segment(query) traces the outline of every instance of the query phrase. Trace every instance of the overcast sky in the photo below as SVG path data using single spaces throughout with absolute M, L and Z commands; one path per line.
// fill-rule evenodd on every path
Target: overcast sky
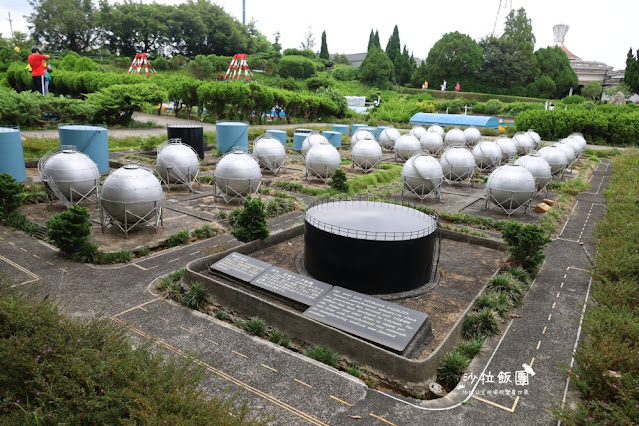
M 400 40 L 417 57 L 425 59 L 430 49 L 445 33 L 457 31 L 467 34 L 477 41 L 492 33 L 497 18 L 496 35 L 501 34 L 506 16 L 511 7 L 517 9 L 523 7 L 532 23 L 537 48 L 549 46 L 553 41 L 553 25 L 562 23 L 571 26 L 564 41 L 567 48 L 582 59 L 600 61 L 619 69 L 624 69 L 628 48 L 639 49 L 639 33 L 636 22 L 639 12 L 639 0 L 618 0 L 614 2 L 591 2 L 583 0 L 502 0 L 502 9 L 499 0 L 448 0 L 444 1 L 374 0 L 321 0 L 317 1 L 299 0 L 246 0 L 246 22 L 255 19 L 258 28 L 270 41 L 274 40 L 273 34 L 278 30 L 281 35 L 280 42 L 284 48 L 299 48 L 309 27 L 317 40 L 315 50 L 319 51 L 322 31 L 326 31 L 329 53 L 356 53 L 366 51 L 370 29 L 379 30 L 381 45 L 385 47 L 395 25 L 398 25 Z M 0 0 L 0 32 L 4 38 L 9 35 L 8 13 L 11 12 L 14 30 L 28 32 L 25 16 L 33 12 L 27 0 Z M 242 0 L 219 0 L 214 1 L 240 21 L 242 20 Z M 183 0 L 157 0 L 158 3 L 179 4 Z M 141 0 L 147 4 L 151 0 Z

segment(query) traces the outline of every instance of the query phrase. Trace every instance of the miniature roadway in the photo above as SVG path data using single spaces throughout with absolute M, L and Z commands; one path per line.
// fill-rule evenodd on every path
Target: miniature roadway
M 609 160 L 602 160 L 591 180 L 591 190 L 577 195 L 578 202 L 558 237 L 547 246 L 545 265 L 529 291 L 524 304 L 505 325 L 502 335 L 486 342 L 482 355 L 475 358 L 464 378 L 453 392 L 439 400 L 421 401 L 371 389 L 358 379 L 259 338 L 252 337 L 226 323 L 154 296 L 150 290 L 156 280 L 196 258 L 241 244 L 227 235 L 164 251 L 126 265 L 103 267 L 73 263 L 65 260 L 48 244 L 5 227 L 0 227 L 0 269 L 12 277 L 19 286 L 32 286 L 38 294 L 54 296 L 64 310 L 74 317 L 105 316 L 128 330 L 135 343 L 150 342 L 168 353 L 181 357 L 190 356 L 207 370 L 202 386 L 213 395 L 237 394 L 238 400 L 247 400 L 254 414 L 267 413 L 275 417 L 274 424 L 389 424 L 404 425 L 427 424 L 556 424 L 551 413 L 552 405 L 574 397 L 562 369 L 573 364 L 572 355 L 580 336 L 582 319 L 591 285 L 587 270 L 595 254 L 593 230 L 604 214 L 603 193 L 611 173 Z M 271 220 L 269 226 L 274 233 L 303 221 L 299 211 Z M 525 364 L 536 374 L 521 375 Z

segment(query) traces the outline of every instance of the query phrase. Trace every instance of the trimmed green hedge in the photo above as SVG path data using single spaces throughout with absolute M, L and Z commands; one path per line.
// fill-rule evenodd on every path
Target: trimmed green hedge
M 532 98 L 528 97 L 501 95 L 485 93 L 467 92 L 459 92 L 448 90 L 449 91 L 415 89 L 402 87 L 398 87 L 396 89 L 399 93 L 414 94 L 428 93 L 437 99 L 446 99 L 450 100 L 455 98 L 462 97 L 468 100 L 478 102 L 486 102 L 492 99 L 497 99 L 505 103 L 522 102 L 539 102 L 544 103 L 547 99 Z
M 545 140 L 557 140 L 565 137 L 574 132 L 581 132 L 589 142 L 602 142 L 613 145 L 633 145 L 639 143 L 639 112 L 634 112 L 629 108 L 598 108 L 594 110 L 578 109 L 546 111 L 540 110 L 532 110 L 523 112 L 517 115 L 515 124 L 518 130 L 534 129 Z

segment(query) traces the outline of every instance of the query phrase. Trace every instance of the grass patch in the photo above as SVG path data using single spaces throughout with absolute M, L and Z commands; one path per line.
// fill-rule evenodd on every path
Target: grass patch
M 474 311 L 480 311 L 484 309 L 488 309 L 491 310 L 503 319 L 507 317 L 508 313 L 513 306 L 507 294 L 491 292 L 487 292 L 476 298 L 473 308 Z
M 221 320 L 219 321 L 224 321 L 229 319 L 229 316 L 227 312 L 223 310 L 219 309 L 221 310 L 217 310 L 214 315 L 216 319 Z
M 477 312 L 470 312 L 464 320 L 462 331 L 462 337 L 467 340 L 471 340 L 477 338 L 492 337 L 498 335 L 500 331 L 499 328 L 499 320 L 497 314 L 491 309 L 485 308 Z
M 472 360 L 476 355 L 480 354 L 484 343 L 485 339 L 481 337 L 476 337 L 475 339 L 462 341 L 458 346 L 458 350 L 462 352 L 466 356 Z
M 197 239 L 204 239 L 213 237 L 222 233 L 224 231 L 217 226 L 214 227 L 209 224 L 205 224 L 196 228 L 191 232 L 191 236 Z
M 471 360 L 463 351 L 458 348 L 456 348 L 444 354 L 444 357 L 437 370 L 437 381 L 441 384 L 449 391 L 453 389 L 457 384 L 470 364 Z
M 206 303 L 206 291 L 204 287 L 201 283 L 194 282 L 190 284 L 186 292 L 181 296 L 180 301 L 182 304 L 191 309 L 200 310 L 203 308 Z
M 486 290 L 487 293 L 493 293 L 497 295 L 503 295 L 507 297 L 511 304 L 515 307 L 521 306 L 524 298 L 525 288 L 523 284 L 511 275 L 502 273 L 491 279 L 488 284 Z
M 266 332 L 267 328 L 266 324 L 264 320 L 258 317 L 254 317 L 239 323 L 240 327 L 249 333 L 258 336 L 263 336 Z
M 270 332 L 268 338 L 272 343 L 279 344 L 283 337 L 284 338 L 285 337 L 284 334 L 277 330 L 274 330 Z
M 351 365 L 347 367 L 345 371 L 349 374 L 357 378 L 361 378 L 363 374 L 362 370 L 357 366 L 355 365 Z
M 304 354 L 308 357 L 323 363 L 332 367 L 337 368 L 338 366 L 338 353 L 329 348 L 324 347 L 320 346 L 314 346 L 309 348 L 304 351 Z
M 166 248 L 174 247 L 188 243 L 190 239 L 190 232 L 188 229 L 184 229 L 168 237 L 163 243 Z
M 133 254 L 139 257 L 143 257 L 148 256 L 151 254 L 151 250 L 150 249 L 146 247 L 144 247 L 134 250 Z
M 123 263 L 130 262 L 133 258 L 133 252 L 126 250 L 122 250 L 120 251 L 104 253 L 106 252 L 97 252 L 94 262 L 97 264 L 108 264 Z

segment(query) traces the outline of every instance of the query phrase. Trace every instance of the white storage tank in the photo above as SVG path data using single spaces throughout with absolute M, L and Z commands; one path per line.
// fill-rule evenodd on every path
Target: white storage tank
M 236 150 L 224 155 L 219 161 L 214 172 L 215 182 L 217 189 L 216 196 L 221 195 L 227 202 L 236 197 L 244 197 L 249 194 L 257 192 L 261 183 L 262 175 L 258 161 L 251 155 L 241 150 Z
M 444 144 L 442 136 L 438 133 L 433 131 L 427 131 L 420 139 L 420 144 L 422 150 L 431 154 L 434 155 L 440 152 L 443 148 L 443 144 Z
M 541 147 L 541 138 L 539 134 L 532 129 L 528 129 L 527 133 L 533 140 L 535 145 L 534 149 L 537 150 Z
M 583 135 L 584 134 L 578 133 L 580 132 L 575 132 L 568 136 L 577 140 L 581 144 L 582 150 L 582 155 L 584 153 L 587 146 L 587 142 Z
M 570 136 L 567 138 L 562 139 L 559 141 L 561 144 L 565 144 L 568 145 L 574 150 L 576 159 L 580 158 L 584 151 L 585 151 L 585 147 L 583 147 L 580 141 L 576 138 Z
M 442 167 L 445 178 L 450 181 L 462 181 L 471 178 L 475 170 L 475 160 L 473 155 L 469 150 L 462 146 L 454 146 L 446 148 L 440 159 L 440 163 Z
M 157 147 L 157 153 L 156 170 L 165 184 L 169 187 L 173 184 L 178 183 L 186 184 L 190 189 L 193 182 L 197 177 L 199 172 L 199 158 L 197 152 L 189 145 L 182 143 L 180 139 L 171 139 Z
M 401 135 L 399 131 L 395 128 L 391 127 L 387 127 L 380 133 L 379 142 L 381 146 L 385 149 L 392 149 L 394 146 L 396 141 Z
M 432 132 L 431 131 L 439 133 L 442 138 L 443 139 L 445 135 L 445 131 L 444 130 L 441 126 L 437 124 L 433 124 L 426 130 L 430 132 Z
M 266 134 L 259 137 L 254 141 L 253 148 L 253 155 L 256 157 L 261 168 L 266 168 L 276 173 L 279 171 L 284 164 L 286 159 L 286 154 L 285 149 L 279 140 L 268 134 Z
M 394 149 L 397 157 L 398 157 L 404 160 L 408 159 L 419 151 L 420 151 L 421 147 L 420 141 L 414 136 L 409 134 L 407 134 L 399 137 L 395 143 Z
M 416 137 L 419 141 L 421 138 L 427 131 L 424 127 L 420 126 L 415 126 L 410 130 L 409 134 Z
M 475 163 L 479 169 L 483 170 L 495 167 L 501 163 L 502 153 L 500 147 L 495 142 L 489 141 L 481 141 L 471 150 L 475 160 Z
M 535 143 L 531 136 L 525 132 L 518 132 L 514 135 L 513 139 L 517 147 L 517 151 L 518 155 L 525 155 L 531 153 L 535 148 Z
M 500 136 L 493 141 L 500 147 L 502 154 L 502 162 L 507 162 L 512 160 L 516 156 L 517 152 L 517 147 L 515 143 L 511 138 L 504 136 Z
M 446 146 L 464 146 L 466 143 L 466 139 L 463 131 L 456 127 L 447 132 L 444 139 Z
M 126 233 L 135 225 L 144 223 L 152 224 L 152 219 L 155 219 L 155 226 L 161 217 L 161 208 L 163 203 L 164 195 L 160 181 L 155 176 L 151 170 L 134 164 L 125 164 L 122 168 L 112 171 L 102 184 L 99 197 L 102 210 L 114 221 L 119 222 L 124 225 L 121 229 Z M 103 228 L 112 221 L 103 218 L 102 223 Z
M 552 175 L 559 176 L 565 171 L 569 164 L 567 156 L 563 149 L 553 146 L 547 146 L 540 149 L 537 153 L 540 157 L 546 160 L 550 167 Z
M 548 162 L 541 156 L 534 154 L 530 154 L 518 158 L 514 164 L 523 166 L 532 174 L 535 179 L 537 192 L 542 191 L 552 179 L 552 169 Z
M 330 143 L 327 138 L 321 134 L 314 132 L 309 134 L 304 140 L 302 144 L 301 153 L 305 157 L 310 148 L 315 145 L 324 143 L 329 145 Z
M 97 166 L 89 156 L 76 150 L 75 146 L 64 145 L 51 151 L 43 156 L 38 165 L 40 177 L 47 191 L 47 198 L 52 202 L 52 195 L 58 198 L 62 197 L 61 201 L 66 205 L 72 205 L 97 194 L 100 176 Z
M 486 208 L 488 208 L 489 203 L 493 203 L 509 213 L 520 208 L 527 208 L 535 194 L 536 186 L 535 180 L 533 176 L 525 167 L 517 165 L 506 165 L 496 168 L 489 176 L 486 185 Z
M 329 178 L 341 165 L 341 158 L 339 153 L 336 148 L 329 144 L 318 144 L 311 147 L 306 156 L 306 177 L 310 174 L 323 179 Z
M 352 149 L 352 155 L 353 165 L 361 168 L 366 171 L 368 171 L 376 166 L 380 162 L 382 155 L 382 148 L 375 140 L 360 140 Z
M 567 160 L 568 164 L 566 168 L 569 168 L 576 159 L 576 155 L 575 150 L 571 145 L 563 143 L 558 142 L 551 145 L 560 149 L 565 153 Z
M 438 199 L 441 199 L 440 187 L 444 179 L 443 169 L 438 160 L 429 155 L 422 153 L 418 153 L 407 160 L 402 169 L 403 191 L 407 190 L 413 193 L 422 199 L 430 193 L 435 192 Z
M 467 147 L 468 146 L 474 146 L 480 141 L 481 137 L 481 132 L 476 127 L 472 126 L 467 128 L 463 131 Z
M 360 140 L 375 140 L 375 138 L 373 134 L 368 130 L 363 129 L 359 129 L 352 135 L 351 140 L 351 145 L 353 146 L 357 144 Z

